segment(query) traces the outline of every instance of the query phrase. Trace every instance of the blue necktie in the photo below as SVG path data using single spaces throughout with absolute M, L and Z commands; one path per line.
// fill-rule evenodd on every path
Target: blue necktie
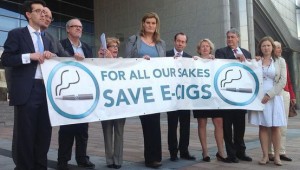
M 35 33 L 37 37 L 38 51 L 38 52 L 43 53 L 44 51 L 44 47 L 40 36 L 40 32 L 33 32 Z

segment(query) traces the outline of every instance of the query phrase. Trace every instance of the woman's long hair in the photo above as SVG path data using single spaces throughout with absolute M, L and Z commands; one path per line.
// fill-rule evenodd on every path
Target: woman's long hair
M 149 12 L 145 14 L 142 19 L 140 27 L 140 36 L 144 36 L 145 34 L 145 30 L 143 26 L 144 22 L 145 24 L 146 19 L 151 18 L 155 18 L 156 20 L 156 27 L 155 31 L 153 35 L 153 41 L 156 43 L 161 41 L 160 36 L 160 20 L 158 15 L 154 12 Z
M 261 46 L 263 42 L 267 41 L 271 42 L 273 48 L 272 51 L 271 55 L 273 60 L 275 61 L 277 58 L 275 55 L 274 51 L 275 51 L 276 46 L 275 46 L 273 38 L 269 36 L 266 36 L 264 37 L 259 41 L 258 48 L 257 47 L 258 52 L 257 52 L 259 56 L 263 57 L 263 54 L 261 50 Z

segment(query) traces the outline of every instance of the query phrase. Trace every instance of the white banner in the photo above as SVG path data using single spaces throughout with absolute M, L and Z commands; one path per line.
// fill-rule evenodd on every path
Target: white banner
M 45 82 L 49 112 L 52 126 L 89 122 L 120 118 L 130 117 L 154 113 L 178 110 L 213 109 L 232 109 L 263 110 L 262 97 L 262 67 L 261 63 L 254 60 L 243 62 L 222 59 L 208 60 L 203 59 L 195 60 L 188 58 L 175 59 L 171 57 L 155 58 L 151 58 L 151 60 L 139 59 L 107 59 L 93 58 L 82 61 L 76 61 L 72 58 L 57 58 L 46 60 L 42 67 L 43 77 Z

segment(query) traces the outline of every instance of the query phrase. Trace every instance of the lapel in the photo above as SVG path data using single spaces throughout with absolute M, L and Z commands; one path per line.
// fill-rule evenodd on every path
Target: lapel
M 34 45 L 32 39 L 32 38 L 29 31 L 27 27 L 24 27 L 22 30 L 22 32 L 23 36 L 22 36 L 25 43 L 25 45 L 26 43 L 31 52 L 35 52 Z
M 227 47 L 227 49 L 226 54 L 228 59 L 235 59 L 235 56 L 231 48 L 229 47 Z

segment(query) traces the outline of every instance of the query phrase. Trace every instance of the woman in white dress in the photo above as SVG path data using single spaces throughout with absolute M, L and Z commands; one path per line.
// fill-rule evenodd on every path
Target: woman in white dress
M 261 102 L 266 105 L 263 111 L 251 111 L 249 115 L 249 123 L 259 126 L 259 136 L 263 154 L 263 158 L 259 162 L 259 164 L 264 165 L 269 162 L 268 151 L 269 140 L 268 133 L 269 128 L 272 132 L 272 136 L 271 143 L 273 144 L 274 148 L 275 155 L 274 160 L 274 164 L 280 166 L 282 165 L 280 158 L 279 152 L 280 148 L 280 126 L 286 126 L 286 120 L 283 99 L 281 93 L 286 83 L 286 65 L 285 60 L 281 57 L 275 57 L 274 52 L 275 47 L 274 40 L 270 37 L 265 37 L 260 40 L 258 47 L 258 52 L 261 57 L 262 62 L 263 80 L 263 86 L 264 96 Z

